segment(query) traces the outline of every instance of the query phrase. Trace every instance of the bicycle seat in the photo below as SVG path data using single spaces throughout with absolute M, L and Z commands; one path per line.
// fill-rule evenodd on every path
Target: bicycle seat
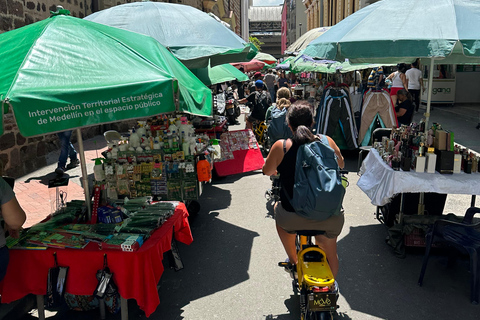
M 296 233 L 297 235 L 302 236 L 310 236 L 315 237 L 313 236 L 321 235 L 325 234 L 325 231 L 319 230 L 297 230 Z

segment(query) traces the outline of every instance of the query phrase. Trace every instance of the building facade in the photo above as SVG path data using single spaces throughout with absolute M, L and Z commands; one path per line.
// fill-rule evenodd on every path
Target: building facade
M 282 36 L 285 28 L 286 36 L 284 40 L 282 37 L 282 54 L 286 48 L 297 40 L 301 35 L 307 31 L 307 16 L 305 8 L 303 4 L 303 0 L 285 0 L 282 10 Z
M 339 22 L 351 14 L 368 5 L 378 1 L 379 0 L 303 0 L 303 3 L 306 9 L 307 21 L 307 30 L 319 27 L 332 26 Z
M 287 18 L 287 10 L 288 12 L 287 5 L 287 1 L 284 1 L 283 5 L 282 6 L 281 28 L 281 51 L 283 54 L 287 47 L 287 35 L 288 31 Z
M 278 6 L 254 6 L 249 9 L 249 26 L 250 36 L 255 37 L 262 43 L 261 47 L 261 51 L 272 55 L 277 58 L 280 58 L 282 54 L 281 48 L 282 26 L 282 5 Z

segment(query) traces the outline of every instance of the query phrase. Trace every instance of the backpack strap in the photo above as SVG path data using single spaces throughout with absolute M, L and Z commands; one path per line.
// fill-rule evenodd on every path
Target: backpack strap
M 317 141 L 319 141 L 325 145 L 328 146 L 330 146 L 329 143 L 327 136 L 322 134 L 318 134 L 317 136 L 316 134 Z
M 286 148 L 286 143 L 287 139 L 284 139 L 283 142 L 283 151 L 285 155 L 287 151 Z

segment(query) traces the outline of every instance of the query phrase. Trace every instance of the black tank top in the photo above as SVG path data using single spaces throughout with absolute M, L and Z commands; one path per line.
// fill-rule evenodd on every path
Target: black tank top
M 278 167 L 277 170 L 280 175 L 280 181 L 282 189 L 280 193 L 280 198 L 282 206 L 285 210 L 291 212 L 295 212 L 288 199 L 284 192 L 286 192 L 291 199 L 293 196 L 293 188 L 295 176 L 295 169 L 297 153 L 300 145 L 299 145 L 292 141 L 292 145 L 289 150 L 285 153 L 282 161 Z M 285 141 L 284 143 L 284 149 L 285 147 Z

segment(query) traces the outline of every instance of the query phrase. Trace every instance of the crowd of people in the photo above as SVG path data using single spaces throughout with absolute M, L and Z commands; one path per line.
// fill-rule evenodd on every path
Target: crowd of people
M 244 88 L 245 97 L 241 97 L 239 103 L 248 103 L 250 111 L 246 121 L 246 127 L 250 129 L 255 121 L 262 121 L 271 122 L 279 116 L 285 124 L 286 128 L 274 139 L 263 169 L 265 175 L 279 175 L 280 184 L 284 192 L 280 192 L 280 200 L 276 203 L 274 208 L 277 231 L 286 252 L 290 265 L 294 266 L 297 262 L 295 242 L 295 230 L 322 230 L 324 233 L 315 237 L 318 245 L 325 250 L 333 275 L 336 276 L 338 271 L 338 260 L 336 246 L 337 238 L 341 231 L 344 223 L 343 213 L 339 212 L 325 220 L 317 220 L 302 216 L 296 213 L 290 202 L 292 196 L 297 153 L 301 145 L 315 141 L 318 137 L 314 136 L 311 132 L 314 122 L 315 109 L 320 101 L 325 83 L 319 79 L 310 79 L 308 84 L 309 90 L 303 90 L 303 96 L 295 96 L 295 88 L 299 83 L 295 75 L 290 73 L 288 78 L 284 71 L 278 71 L 270 69 L 264 75 L 260 72 L 250 73 L 251 80 Z M 415 110 L 418 111 L 420 103 L 420 90 L 425 90 L 418 62 L 414 62 L 409 66 L 400 63 L 393 72 L 385 76 L 383 67 L 372 68 L 369 77 L 364 82 L 359 71 L 342 76 L 342 82 L 354 87 L 358 93 L 370 89 L 376 90 L 387 89 L 396 108 L 397 117 L 399 124 L 410 124 Z M 343 168 L 344 162 L 341 152 L 333 139 L 326 136 L 330 148 L 334 150 L 339 168 Z
M 368 78 L 367 88 L 375 90 L 387 89 L 389 92 L 397 114 L 397 119 L 400 125 L 402 124 L 409 125 L 412 119 L 414 112 L 419 112 L 421 90 L 424 91 L 425 87 L 423 81 L 422 73 L 419 69 L 419 63 L 418 60 L 407 66 L 404 62 L 397 65 L 396 70 L 385 77 L 383 67 L 376 67 L 372 69 Z

